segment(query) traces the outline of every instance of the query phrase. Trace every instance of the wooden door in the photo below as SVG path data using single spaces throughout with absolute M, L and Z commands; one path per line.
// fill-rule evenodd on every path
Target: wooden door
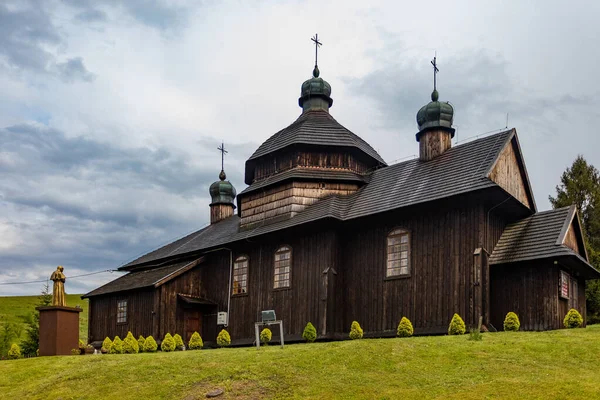
M 198 332 L 202 336 L 201 328 L 202 314 L 199 310 L 191 309 L 187 309 L 184 313 L 185 338 L 185 343 L 188 343 L 191 337 L 194 332 Z

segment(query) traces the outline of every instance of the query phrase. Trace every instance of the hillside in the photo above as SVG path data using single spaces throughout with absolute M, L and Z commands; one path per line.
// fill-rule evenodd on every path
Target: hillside
M 5 323 L 13 323 L 18 325 L 21 329 L 21 338 L 25 337 L 25 332 L 27 326 L 25 322 L 28 315 L 33 312 L 38 302 L 38 296 L 18 296 L 0 297 L 0 330 Z M 67 305 L 74 307 L 78 305 L 84 310 L 80 314 L 80 338 L 86 342 L 87 336 L 88 300 L 82 300 L 79 294 L 68 294 L 66 297 Z
M 284 350 L 275 345 L 260 349 L 242 348 L 131 355 L 95 355 L 36 358 L 0 362 L 0 392 L 7 398 L 32 399 L 61 398 L 94 399 L 198 399 L 214 388 L 224 388 L 225 394 L 217 399 L 290 399 L 476 399 L 491 398 L 514 399 L 596 399 L 600 390 L 598 367 L 600 363 L 600 325 L 583 329 L 546 332 L 487 333 L 481 342 L 468 341 L 466 336 L 419 337 L 402 339 L 366 339 L 355 341 L 289 345 Z

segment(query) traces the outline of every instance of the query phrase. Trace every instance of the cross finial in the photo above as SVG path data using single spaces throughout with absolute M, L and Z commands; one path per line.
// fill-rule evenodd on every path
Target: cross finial
M 437 66 L 436 56 L 434 54 L 434 58 L 431 62 L 432 66 L 433 64 L 434 74 L 434 91 L 437 90 L 436 87 L 436 76 L 439 71 L 438 67 Z
M 316 35 L 311 39 L 315 44 L 315 67 L 313 71 L 313 75 L 316 79 L 319 75 L 318 64 L 318 49 L 322 44 L 318 39 L 318 34 L 314 34 Z
M 225 149 L 223 141 L 221 145 L 221 146 L 217 148 L 222 154 L 222 168 L 221 172 L 223 176 L 224 174 L 224 155 L 229 152 L 226 150 Z M 224 180 L 225 178 L 221 179 Z

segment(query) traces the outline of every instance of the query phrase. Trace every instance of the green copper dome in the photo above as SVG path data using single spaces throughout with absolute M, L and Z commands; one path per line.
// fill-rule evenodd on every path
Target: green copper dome
M 298 101 L 301 108 L 305 101 L 311 98 L 323 98 L 327 103 L 330 108 L 333 102 L 330 96 L 331 96 L 331 87 L 329 83 L 319 77 L 320 71 L 316 65 L 313 71 L 313 77 L 302 84 L 301 89 L 301 96 Z
M 233 204 L 236 194 L 236 190 L 230 182 L 225 180 L 226 176 L 225 172 L 222 170 L 219 175 L 220 180 L 215 182 L 210 186 L 209 191 L 211 198 L 211 205 L 216 204 Z
M 431 97 L 432 101 L 420 109 L 417 114 L 417 122 L 420 132 L 427 129 L 434 128 L 447 128 L 451 130 L 452 138 L 454 135 L 454 130 L 452 127 L 454 109 L 448 102 L 442 102 L 438 101 L 439 95 L 437 90 L 433 90 Z

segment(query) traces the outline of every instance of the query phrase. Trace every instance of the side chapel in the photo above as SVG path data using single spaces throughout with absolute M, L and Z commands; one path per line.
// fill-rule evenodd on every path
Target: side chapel
M 210 186 L 210 225 L 145 255 L 119 268 L 129 273 L 82 296 L 89 299 L 89 341 L 96 342 L 129 332 L 161 339 L 168 332 L 181 334 L 185 341 L 197 330 L 209 346 L 223 327 L 230 332 L 233 344 L 250 344 L 254 339 L 254 325 L 263 310 L 273 309 L 284 323 L 285 341 L 300 340 L 305 324 L 310 321 L 317 329 L 319 339 L 344 339 L 353 320 L 359 321 L 368 337 L 393 336 L 403 315 L 412 321 L 416 334 L 445 334 L 452 315 L 457 312 L 472 327 L 482 318 L 488 329 L 501 329 L 507 311 L 517 312 L 523 330 L 559 329 L 569 308 L 575 308 L 586 317 L 585 280 L 600 278 L 600 273 L 589 263 L 577 210 L 574 206 L 538 213 L 515 128 L 452 147 L 454 107 L 440 100 L 435 85 L 430 101 L 417 112 L 419 158 L 388 165 L 370 145 L 335 120 L 331 114 L 331 86 L 321 78 L 316 61 L 312 77 L 303 83 L 298 103 L 302 111 L 298 119 L 266 140 L 245 163 L 245 189 L 238 195 L 222 169 L 218 180 Z M 217 321 L 218 312 L 226 312 L 225 320 Z

